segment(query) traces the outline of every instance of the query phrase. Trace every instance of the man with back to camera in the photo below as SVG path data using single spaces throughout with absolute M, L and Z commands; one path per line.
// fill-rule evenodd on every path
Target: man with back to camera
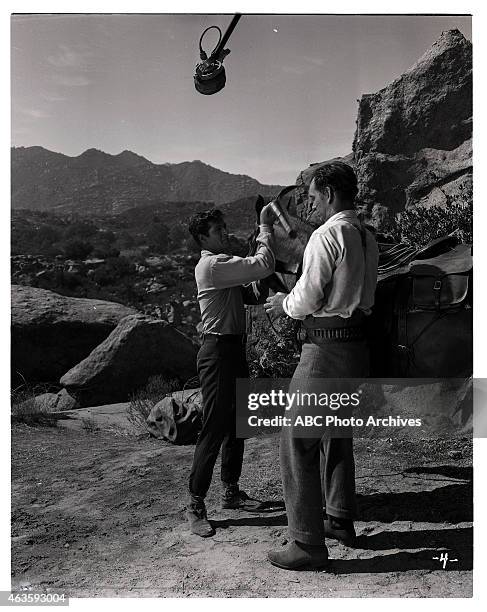
M 308 198 L 312 208 L 310 220 L 322 224 L 310 237 L 303 256 L 303 272 L 289 296 L 279 292 L 266 300 L 265 311 L 276 316 L 286 314 L 292 318 L 302 320 L 307 335 L 293 381 L 315 378 L 361 378 L 369 375 L 369 357 L 363 329 L 364 317 L 371 313 L 377 279 L 378 247 L 372 234 L 362 227 L 354 209 L 354 200 L 357 194 L 357 179 L 351 167 L 341 162 L 331 162 L 317 169 L 310 184 Z M 326 567 L 329 559 L 324 537 L 336 538 L 346 544 L 352 543 L 355 537 L 353 521 L 356 512 L 355 491 L 355 471 L 352 438 L 299 438 L 293 436 L 292 427 L 283 427 L 280 450 L 281 473 L 291 541 L 286 548 L 269 552 L 268 559 L 272 564 L 284 569 Z M 327 518 L 323 523 L 322 494 L 325 499 Z M 320 446 L 323 459 L 323 475 L 320 479 Z M 289 415 L 294 423 L 292 410 Z
M 222 213 L 215 209 L 192 216 L 189 225 L 189 230 L 201 250 L 201 257 L 195 269 L 199 305 L 201 310 L 203 343 L 198 353 L 197 366 L 201 387 L 203 406 L 203 424 L 195 449 L 189 483 L 190 500 L 186 514 L 191 532 L 203 537 L 213 536 L 215 532 L 208 520 L 204 501 L 211 483 L 214 466 L 221 446 L 221 478 L 224 489 L 221 508 L 229 509 L 244 508 L 249 499 L 245 492 L 240 490 L 238 483 L 241 473 L 245 440 L 236 438 L 235 387 L 237 378 L 248 378 L 249 373 L 246 358 L 245 336 L 246 328 L 243 285 L 262 279 L 273 273 L 275 262 L 273 251 L 273 231 L 272 224 L 275 216 L 268 204 L 262 210 L 260 216 L 260 230 L 257 238 L 258 246 L 255 255 L 244 258 L 230 255 L 230 242 Z M 249 303 L 257 303 L 254 297 Z

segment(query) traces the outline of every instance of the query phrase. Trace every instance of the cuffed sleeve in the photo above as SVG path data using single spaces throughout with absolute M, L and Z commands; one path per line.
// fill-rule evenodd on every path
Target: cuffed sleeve
M 269 287 L 267 283 L 259 281 L 255 281 L 247 285 L 242 286 L 242 292 L 244 304 L 251 305 L 259 305 L 265 303 L 266 300 L 269 294 Z

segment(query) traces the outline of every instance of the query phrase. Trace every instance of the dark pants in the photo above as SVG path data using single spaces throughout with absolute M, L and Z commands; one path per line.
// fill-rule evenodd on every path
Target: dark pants
M 211 484 L 214 467 L 220 448 L 222 449 L 221 470 L 221 480 L 226 483 L 236 484 L 240 478 L 244 451 L 244 439 L 236 439 L 236 410 L 235 387 L 237 378 L 248 378 L 249 373 L 245 352 L 245 344 L 236 339 L 207 335 L 198 353 L 197 364 L 201 387 L 203 406 L 203 425 L 195 448 L 189 484 L 190 493 L 196 496 L 205 497 Z
M 353 451 L 353 440 L 349 438 L 295 438 L 291 427 L 284 427 L 282 431 L 280 451 L 281 471 L 290 536 L 300 542 L 310 544 L 320 544 L 324 543 L 323 500 L 325 501 L 327 513 L 338 518 L 353 519 L 356 511 L 355 492 L 355 469 Z M 367 376 L 369 368 L 368 351 L 365 342 L 329 342 L 319 346 L 309 343 L 304 344 L 299 364 L 294 374 L 291 386 L 309 378 L 358 378 Z M 293 421 L 299 412 L 299 408 L 290 411 L 289 416 Z M 320 455 L 322 469 L 320 474 Z

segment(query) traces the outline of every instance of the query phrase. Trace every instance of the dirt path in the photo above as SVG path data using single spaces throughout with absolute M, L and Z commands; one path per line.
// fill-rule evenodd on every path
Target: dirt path
M 266 563 L 266 551 L 287 541 L 286 517 L 283 512 L 259 515 L 218 510 L 219 486 L 216 478 L 208 499 L 209 515 L 218 531 L 214 538 L 203 540 L 187 532 L 183 516 L 187 483 L 193 447 L 176 447 L 153 440 L 96 432 L 85 432 L 15 425 L 12 434 L 12 587 L 67 593 L 74 597 L 118 596 L 225 597 L 336 597 L 344 596 L 463 597 L 472 596 L 472 470 L 471 443 L 466 439 L 428 443 L 416 441 L 356 441 L 357 479 L 361 522 L 356 523 L 360 537 L 355 550 L 330 541 L 331 572 L 285 572 Z M 278 466 L 278 441 L 276 437 L 248 440 L 242 487 L 261 499 L 282 499 Z M 449 552 L 446 568 L 436 559 L 443 552 Z

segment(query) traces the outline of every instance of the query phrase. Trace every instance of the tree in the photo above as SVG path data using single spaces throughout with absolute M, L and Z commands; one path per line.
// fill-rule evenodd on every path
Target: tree
M 125 249 L 129 249 L 135 245 L 135 240 L 133 236 L 128 232 L 124 231 L 119 234 L 118 241 L 117 241 L 120 248 Z
M 87 242 L 79 240 L 70 240 L 64 244 L 64 251 L 66 258 L 71 259 L 79 260 L 84 259 L 93 251 L 93 245 Z
M 116 239 L 116 235 L 113 231 L 109 230 L 100 230 L 99 229 L 97 238 L 101 240 L 102 242 L 110 245 L 114 243 Z
M 169 235 L 170 242 L 173 247 L 177 248 L 181 247 L 189 235 L 187 229 L 183 227 L 181 223 L 177 223 L 170 228 Z
M 110 245 L 106 243 L 102 243 L 95 247 L 91 255 L 96 258 L 104 259 L 118 257 L 120 254 L 120 250 L 115 247 Z
M 74 239 L 81 240 L 89 238 L 93 236 L 97 233 L 98 229 L 91 221 L 77 221 L 70 224 L 66 229 L 64 233 L 65 239 Z
M 123 277 L 128 275 L 133 271 L 133 267 L 127 258 L 123 257 L 109 258 L 105 263 L 96 269 L 93 275 L 93 279 L 98 285 L 103 286 L 114 284 Z
M 165 224 L 158 222 L 160 223 L 153 223 L 146 236 L 148 245 L 150 249 L 158 253 L 166 253 L 169 247 L 169 228 Z

